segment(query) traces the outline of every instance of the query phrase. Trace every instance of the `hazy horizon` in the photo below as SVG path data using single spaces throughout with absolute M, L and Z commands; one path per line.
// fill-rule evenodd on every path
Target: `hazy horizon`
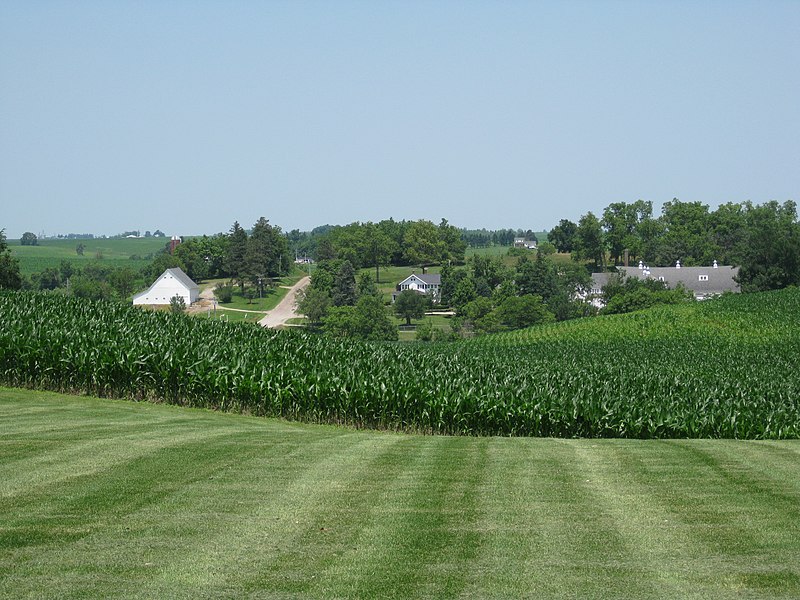
M 800 40 L 800 2 L 502 2 L 171 2 L 113 3 L 27 2 L 10 0 L 0 5 L 0 227 L 13 239 L 25 232 L 117 234 L 127 230 L 161 230 L 168 235 L 201 235 L 227 231 L 235 219 L 247 228 L 262 215 L 286 231 L 380 219 L 448 221 L 461 228 L 550 230 L 562 217 L 575 221 L 589 210 L 598 215 L 610 202 L 652 200 L 656 214 L 672 198 L 716 206 L 724 202 L 798 200 L 800 185 Z

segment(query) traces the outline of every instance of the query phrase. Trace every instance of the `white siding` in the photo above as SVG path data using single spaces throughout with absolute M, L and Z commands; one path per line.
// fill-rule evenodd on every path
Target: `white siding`
M 192 289 L 186 287 L 186 285 L 168 272 L 164 272 L 147 291 L 134 296 L 133 301 L 133 305 L 162 305 L 169 304 L 171 299 L 177 295 L 183 298 L 185 304 L 188 306 L 197 300 L 199 293 L 196 287 Z

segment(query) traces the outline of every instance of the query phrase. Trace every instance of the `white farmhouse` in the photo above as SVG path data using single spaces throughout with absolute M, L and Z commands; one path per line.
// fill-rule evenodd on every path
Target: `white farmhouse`
M 199 287 L 179 268 L 169 268 L 150 286 L 149 289 L 134 296 L 133 305 L 169 305 L 171 299 L 177 295 L 183 298 L 184 303 L 188 306 L 197 300 L 199 295 Z
M 397 284 L 396 290 L 392 295 L 392 301 L 394 302 L 401 291 L 406 290 L 411 290 L 421 294 L 430 296 L 433 303 L 438 303 L 440 295 L 441 279 L 441 275 L 437 274 L 413 274 Z

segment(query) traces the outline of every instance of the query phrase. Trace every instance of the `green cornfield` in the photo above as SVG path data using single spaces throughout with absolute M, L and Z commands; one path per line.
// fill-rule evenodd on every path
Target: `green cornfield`
M 91 303 L 56 294 L 19 292 L 0 295 L 0 384 L 168 403 L 322 423 L 442 434 L 578 437 L 780 439 L 800 437 L 800 289 L 789 289 L 777 292 L 726 296 L 717 300 L 543 326 L 517 332 L 450 343 L 417 344 L 369 343 L 332 339 L 299 331 L 277 331 L 140 310 L 116 303 Z

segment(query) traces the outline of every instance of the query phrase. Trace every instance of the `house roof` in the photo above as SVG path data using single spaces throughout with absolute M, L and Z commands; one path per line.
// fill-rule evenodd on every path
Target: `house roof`
M 441 274 L 419 274 L 413 273 L 397 284 L 400 285 L 411 279 L 413 277 L 421 281 L 426 284 L 431 285 L 441 285 Z
M 740 291 L 740 286 L 733 278 L 738 274 L 739 268 L 730 266 L 719 266 L 715 268 L 711 266 L 703 267 L 649 267 L 649 275 L 644 275 L 645 271 L 636 267 L 618 268 L 619 272 L 629 277 L 635 277 L 640 279 L 649 278 L 664 281 L 670 288 L 674 288 L 678 283 L 682 283 L 685 288 L 697 294 L 716 294 L 728 291 Z M 596 288 L 607 284 L 613 273 L 595 273 L 591 275 Z

